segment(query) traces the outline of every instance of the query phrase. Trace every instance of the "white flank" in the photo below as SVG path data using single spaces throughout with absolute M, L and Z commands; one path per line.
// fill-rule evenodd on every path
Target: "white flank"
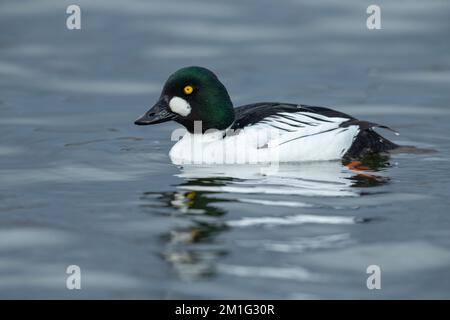
M 171 160 L 176 164 L 253 164 L 310 161 L 324 161 L 341 159 L 351 146 L 359 131 L 359 125 L 339 126 L 350 119 L 338 117 L 327 117 L 323 115 L 301 112 L 294 113 L 283 113 L 266 118 L 255 124 L 244 128 L 236 134 L 223 137 L 223 133 L 213 134 L 187 134 L 175 144 L 170 153 Z M 176 97 L 171 100 L 172 110 L 176 109 L 178 114 L 187 113 L 186 101 Z M 174 107 L 172 103 L 175 98 Z

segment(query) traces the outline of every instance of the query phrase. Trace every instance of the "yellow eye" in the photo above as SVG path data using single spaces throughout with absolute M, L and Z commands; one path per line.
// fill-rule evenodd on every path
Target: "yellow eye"
M 193 87 L 189 85 L 185 86 L 183 90 L 184 90 L 184 93 L 189 95 L 190 94 L 193 92 Z

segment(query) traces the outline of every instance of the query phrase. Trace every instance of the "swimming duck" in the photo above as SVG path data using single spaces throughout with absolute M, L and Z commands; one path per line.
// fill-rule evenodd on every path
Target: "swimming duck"
M 135 125 L 148 125 L 161 123 L 172 120 L 184 126 L 186 130 L 170 151 L 169 156 L 174 164 L 258 163 L 273 162 L 288 162 L 354 159 L 369 154 L 384 152 L 397 148 L 396 144 L 386 139 L 374 131 L 373 127 L 392 129 L 372 122 L 362 121 L 344 113 L 323 107 L 289 103 L 263 102 L 250 104 L 234 108 L 229 95 L 225 87 L 213 72 L 203 67 L 192 66 L 180 69 L 171 75 L 166 82 L 159 99 L 151 109 L 135 121 Z

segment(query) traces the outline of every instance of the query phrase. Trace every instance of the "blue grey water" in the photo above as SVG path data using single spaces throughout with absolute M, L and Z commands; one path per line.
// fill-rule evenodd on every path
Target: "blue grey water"
M 381 8 L 382 30 L 366 29 L 366 8 L 374 1 L 248 0 L 209 1 L 149 0 L 81 0 L 81 30 L 66 29 L 66 8 L 72 1 L 40 0 L 24 1 L 3 0 L 0 4 L 0 208 L 0 298 L 278 298 L 282 299 L 365 298 L 450 298 L 450 40 L 449 1 L 376 1 Z M 433 153 L 398 153 L 362 174 L 348 170 L 339 162 L 311 163 L 283 165 L 277 174 L 263 174 L 252 166 L 179 168 L 169 161 L 170 134 L 178 125 L 171 123 L 148 127 L 135 127 L 132 122 L 156 101 L 167 75 L 186 65 L 200 65 L 213 69 L 226 85 L 235 105 L 264 101 L 294 102 L 332 107 L 364 119 L 389 125 L 401 133 L 398 137 L 389 132 L 380 132 L 397 143 L 437 150 Z M 66 289 L 66 267 L 77 264 L 81 269 L 81 290 Z M 381 290 L 369 290 L 366 285 L 368 265 L 378 265 L 381 270 Z

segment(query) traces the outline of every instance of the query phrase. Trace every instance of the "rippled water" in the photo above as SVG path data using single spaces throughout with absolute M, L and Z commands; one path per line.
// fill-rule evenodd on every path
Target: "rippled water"
M 78 1 L 82 10 L 82 31 L 68 31 L 65 27 L 67 1 L 4 1 L 0 7 L 0 49 L 0 298 L 357 298 L 449 298 L 450 238 L 449 234 L 450 150 L 450 82 L 449 3 L 445 1 L 378 1 L 382 9 L 382 30 L 368 31 L 365 26 L 367 1 L 287 1 L 279 4 L 272 1 L 126 1 Z M 361 118 L 389 125 L 402 133 L 398 138 L 387 131 L 382 134 L 400 144 L 437 150 L 433 153 L 400 153 L 388 158 L 369 159 L 369 171 L 354 172 L 337 162 L 280 165 L 279 171 L 262 173 L 259 167 L 245 166 L 209 167 L 175 167 L 167 157 L 173 124 L 137 128 L 132 122 L 155 101 L 166 76 L 181 66 L 196 64 L 212 68 L 224 81 L 236 105 L 260 101 L 284 101 L 329 106 Z M 82 270 L 82 290 L 66 290 L 66 267 L 76 263 Z M 382 269 L 382 290 L 366 289 L 366 267 L 375 264 Z

